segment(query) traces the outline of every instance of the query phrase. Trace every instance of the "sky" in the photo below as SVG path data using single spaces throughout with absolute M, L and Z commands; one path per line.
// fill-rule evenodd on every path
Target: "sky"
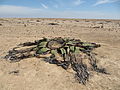
M 20 18 L 18 17 L 29 18 L 35 17 L 44 18 L 76 18 L 93 19 L 120 19 L 120 0 L 0 0 L 0 17 L 13 17 Z

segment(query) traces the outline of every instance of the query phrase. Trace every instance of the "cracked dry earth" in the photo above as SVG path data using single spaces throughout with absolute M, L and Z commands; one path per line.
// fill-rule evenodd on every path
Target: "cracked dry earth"
M 50 19 L 30 18 L 23 18 L 25 19 L 19 18 L 17 19 L 13 18 L 7 19 L 9 18 L 1 18 L 0 21 L 0 90 L 120 90 L 120 20 L 106 20 L 74 19 Z M 79 84 L 76 80 L 75 81 L 74 74 L 69 70 L 67 71 L 55 65 L 44 62 L 42 59 L 33 58 L 25 59 L 19 62 L 13 63 L 11 63 L 2 58 L 7 54 L 7 51 L 11 49 L 20 43 L 37 40 L 43 38 L 41 37 L 46 37 L 50 38 L 57 37 L 63 37 L 78 38 L 82 40 L 82 41 L 86 41 L 93 42 L 101 44 L 101 47 L 96 49 L 95 51 L 98 55 L 96 56 L 98 60 L 98 65 L 101 67 L 105 67 L 110 74 L 111 75 L 107 75 L 94 72 L 92 73 L 91 74 L 90 78 L 86 85 Z M 54 25 L 49 23 L 58 23 Z

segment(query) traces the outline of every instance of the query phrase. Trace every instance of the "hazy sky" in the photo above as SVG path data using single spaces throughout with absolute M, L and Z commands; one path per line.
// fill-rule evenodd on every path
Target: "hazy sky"
M 120 0 L 0 0 L 0 17 L 37 17 L 54 18 L 87 18 L 110 19 L 120 19 Z

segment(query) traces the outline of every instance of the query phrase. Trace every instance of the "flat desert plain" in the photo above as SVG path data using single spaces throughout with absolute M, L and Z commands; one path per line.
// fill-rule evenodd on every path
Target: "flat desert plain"
M 0 18 L 0 90 L 120 90 L 120 20 L 108 20 L 76 19 L 56 19 L 34 18 Z M 74 75 L 74 74 L 70 72 L 65 70 L 62 68 L 55 65 L 44 62 L 42 59 L 34 58 L 30 58 L 22 60 L 19 62 L 12 63 L 8 61 L 7 61 L 3 58 L 7 53 L 7 52 L 18 44 L 30 41 L 38 40 L 42 38 L 43 37 L 51 38 L 56 37 L 66 37 L 80 39 L 83 41 L 94 42 L 102 45 L 101 46 L 101 47 L 96 49 L 95 51 L 97 54 L 96 58 L 98 59 L 98 66 L 106 68 L 110 75 L 107 75 L 94 72 L 91 75 L 88 82 L 84 85 L 80 84 L 75 80 Z M 51 25 L 51 23 L 57 24 L 55 25 Z M 12 73 L 10 72 L 16 71 L 16 73 Z

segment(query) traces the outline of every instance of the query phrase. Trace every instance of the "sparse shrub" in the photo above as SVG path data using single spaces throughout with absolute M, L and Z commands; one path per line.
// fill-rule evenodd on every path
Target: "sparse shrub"
M 1 26 L 2 26 L 1 22 L 0 25 Z
M 36 20 L 36 22 L 40 22 L 40 20 Z
M 80 21 L 76 20 L 74 21 L 78 22 Z
M 57 23 L 50 23 L 47 25 L 60 25 Z

